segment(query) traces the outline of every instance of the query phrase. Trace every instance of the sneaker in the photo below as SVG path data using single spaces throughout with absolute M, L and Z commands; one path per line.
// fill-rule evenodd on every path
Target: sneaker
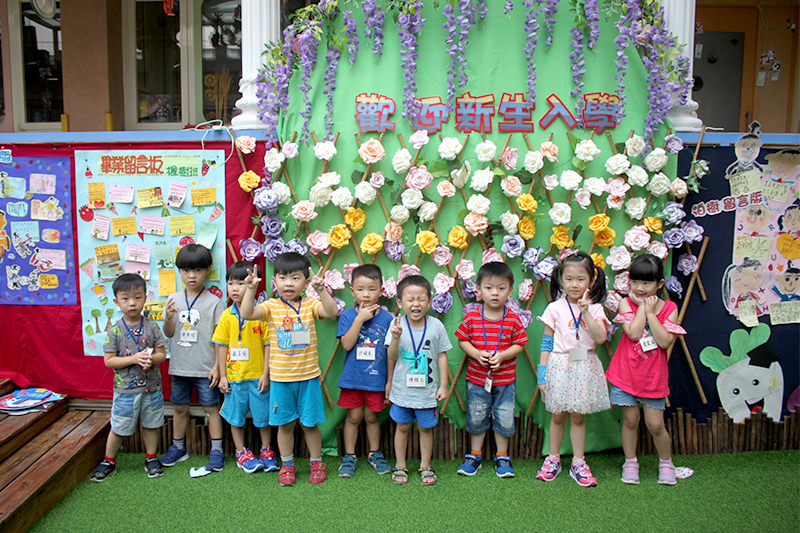
M 345 455 L 339 468 L 338 473 L 339 477 L 352 478 L 354 475 L 355 470 L 357 466 L 357 458 L 353 455 Z
M 459 474 L 467 476 L 474 476 L 481 467 L 482 465 L 482 457 L 471 454 L 466 454 L 463 464 L 459 468 L 457 472 Z
M 369 454 L 368 461 L 370 465 L 374 468 L 379 475 L 383 475 L 391 472 L 391 467 L 382 452 L 378 451 Z
M 639 466 L 638 461 L 635 457 L 634 459 L 627 459 L 623 465 L 622 474 L 622 482 L 635 485 L 640 483 L 639 472 Z
M 494 459 L 496 467 L 496 475 L 501 478 L 509 478 L 515 476 L 515 472 L 512 466 L 511 459 L 507 456 L 496 456 Z
M 537 479 L 547 482 L 552 481 L 558 476 L 562 469 L 559 456 L 548 455 L 545 460 L 542 466 L 539 470 L 536 476 Z
M 189 457 L 188 452 L 184 449 L 178 449 L 175 445 L 171 445 L 168 449 L 166 453 L 161 457 L 160 462 L 163 467 L 169 467 L 174 466 L 177 462 L 186 461 Z
M 144 469 L 147 473 L 148 478 L 154 478 L 163 476 L 163 471 L 162 466 L 157 458 L 148 458 L 146 460 Z
M 312 461 L 310 465 L 310 471 L 309 482 L 313 484 L 320 484 L 324 482 L 327 478 L 326 469 L 326 464 L 321 461 Z
M 264 468 L 264 471 L 267 472 L 278 471 L 279 467 L 274 450 L 270 447 L 262 449 L 260 455 L 260 460 Z
M 284 464 L 280 469 L 279 476 L 279 482 L 281 486 L 293 486 L 295 483 L 295 466 L 289 466 Z
M 103 460 L 99 465 L 96 470 L 91 477 L 91 481 L 96 482 L 103 482 L 107 478 L 116 473 L 116 467 L 115 463 Z
M 222 451 L 216 450 L 211 450 L 208 463 L 206 464 L 205 469 L 208 471 L 213 471 L 217 472 L 222 471 L 224 466 L 225 460 L 225 455 Z
M 597 479 L 592 475 L 587 463 L 583 460 L 577 461 L 573 460 L 569 472 L 571 477 L 582 487 L 588 487 L 597 486 Z
M 659 460 L 659 470 L 658 483 L 665 485 L 675 485 L 677 482 L 674 465 L 671 459 L 669 460 Z
M 252 451 L 247 448 L 243 448 L 243 450 L 236 455 L 237 466 L 249 474 L 256 472 L 256 471 L 264 469 L 264 466 L 260 460 L 256 459 Z

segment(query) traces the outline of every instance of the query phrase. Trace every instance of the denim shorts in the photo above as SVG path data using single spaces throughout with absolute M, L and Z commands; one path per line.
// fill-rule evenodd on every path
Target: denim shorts
M 437 408 L 418 409 L 402 407 L 392 403 L 390 410 L 390 416 L 396 423 L 409 423 L 416 420 L 418 427 L 425 429 L 431 428 L 437 425 Z
M 512 437 L 515 433 L 515 420 L 514 422 L 516 382 L 507 385 L 493 386 L 491 392 L 487 392 L 483 386 L 468 381 L 466 382 L 467 412 L 466 431 L 471 434 L 481 434 L 488 430 L 491 425 L 496 433 L 505 437 Z
M 175 405 L 189 405 L 191 400 L 191 392 L 193 387 L 196 388 L 199 402 L 202 407 L 212 407 L 220 405 L 218 388 L 210 388 L 210 380 L 204 376 L 200 378 L 196 377 L 172 376 L 171 402 Z
M 666 398 L 645 398 L 633 395 L 610 383 L 608 383 L 609 391 L 609 399 L 611 404 L 615 405 L 632 407 L 637 405 L 637 402 L 641 404 L 645 405 L 654 409 L 665 410 L 666 406 Z
M 135 433 L 138 422 L 143 428 L 154 429 L 164 425 L 164 406 L 163 391 L 132 393 L 114 393 L 111 412 L 111 431 L 120 436 L 130 436 Z
M 248 412 L 250 413 L 255 427 L 261 428 L 269 426 L 270 394 L 269 389 L 262 393 L 258 392 L 258 380 L 247 380 L 239 382 L 228 382 L 231 392 L 224 395 L 224 399 L 220 414 L 231 426 L 242 428 L 245 424 Z
M 284 382 L 270 381 L 270 406 L 269 421 L 271 426 L 278 426 L 287 424 L 299 419 L 301 425 L 308 427 L 313 427 L 326 422 L 319 376 L 309 380 L 290 382 Z

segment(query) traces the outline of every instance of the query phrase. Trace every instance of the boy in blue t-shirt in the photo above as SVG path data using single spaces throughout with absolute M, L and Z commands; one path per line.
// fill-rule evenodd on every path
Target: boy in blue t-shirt
M 393 318 L 391 314 L 381 308 L 378 302 L 382 292 L 382 274 L 378 265 L 366 264 L 353 269 L 350 289 L 354 299 L 354 308 L 345 310 L 339 318 L 337 336 L 347 353 L 343 370 L 338 385 L 341 391 L 337 405 L 348 410 L 344 428 L 345 454 L 338 472 L 340 477 L 353 477 L 357 463 L 355 448 L 360 423 L 364 418 L 369 442 L 369 464 L 380 474 L 390 473 L 391 467 L 380 450 L 380 421 L 377 414 L 385 408 L 385 392 L 387 373 L 387 352 L 384 340 Z

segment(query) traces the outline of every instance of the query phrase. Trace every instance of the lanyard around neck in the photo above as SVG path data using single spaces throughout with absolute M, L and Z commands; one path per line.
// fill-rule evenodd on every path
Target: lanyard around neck
M 242 318 L 238 309 L 235 302 L 233 302 L 231 307 L 232 309 L 232 314 L 237 318 L 239 326 L 238 333 L 238 338 L 241 343 L 242 332 L 243 326 L 246 324 L 247 320 Z
M 582 317 L 583 312 L 581 311 L 576 320 L 573 310 L 571 306 L 572 305 L 566 297 L 565 298 L 566 301 L 575 325 L 575 336 L 576 340 L 580 340 L 579 331 L 581 323 Z
M 411 326 L 407 314 L 405 317 L 411 339 L 412 344 L 412 348 L 414 352 L 415 362 L 415 369 L 418 364 L 419 355 L 421 351 L 424 341 L 427 329 L 427 315 L 424 319 L 424 324 L 423 333 L 418 347 L 414 339 L 413 331 Z
M 504 307 L 501 321 L 500 330 L 498 334 L 498 340 L 493 352 L 492 355 L 496 355 L 500 345 L 504 326 L 504 322 L 507 310 Z M 482 305 L 481 308 L 482 326 L 483 330 L 484 346 L 488 352 L 489 347 L 489 343 L 487 337 L 485 323 L 484 305 Z
M 132 329 L 128 326 L 124 319 L 122 321 L 125 328 L 127 332 L 127 336 L 129 336 L 136 344 L 137 351 L 139 347 L 143 334 L 143 325 L 144 317 L 142 317 L 140 324 L 138 328 L 139 333 L 138 338 L 134 333 Z
M 205 289 L 205 287 L 204 286 L 201 290 L 195 297 L 190 304 L 188 298 L 188 290 L 184 288 L 184 292 L 187 308 L 190 312 L 191 311 L 193 306 L 201 295 Z
M 283 303 L 290 308 L 296 313 L 298 318 L 298 322 L 302 322 L 300 317 L 301 313 L 300 312 L 302 305 L 302 297 L 300 300 L 297 308 L 294 307 L 291 303 L 286 300 L 281 296 L 280 298 Z

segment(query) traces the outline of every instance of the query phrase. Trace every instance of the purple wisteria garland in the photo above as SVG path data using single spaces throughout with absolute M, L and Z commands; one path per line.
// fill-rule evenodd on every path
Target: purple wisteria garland
M 509 15 L 512 10 L 514 9 L 514 5 L 512 1 L 510 0 L 506 0 L 504 5 L 503 14 L 505 15 Z
M 352 10 L 349 9 L 342 12 L 344 25 L 345 25 L 345 35 L 347 39 L 348 58 L 351 65 L 355 65 L 356 58 L 359 48 L 358 30 L 356 22 L 352 15 Z
M 540 0 L 525 0 L 522 5 L 526 10 L 524 27 L 526 36 L 526 44 L 524 49 L 527 61 L 527 74 L 528 102 L 535 102 L 536 92 L 536 82 L 537 78 L 536 67 L 534 59 L 535 50 L 538 43 L 538 33 L 539 27 L 538 20 L 538 16 L 540 9 Z
M 484 21 L 488 13 L 488 8 L 486 4 L 485 0 L 476 0 L 477 7 L 476 11 L 478 15 L 480 21 Z
M 401 63 L 406 81 L 404 88 L 403 100 L 404 106 L 402 116 L 407 119 L 412 116 L 416 90 L 415 78 L 417 67 L 418 47 L 417 36 L 421 31 L 425 21 L 421 16 L 423 5 L 421 0 L 410 2 L 405 2 L 400 11 L 397 22 L 400 39 L 400 47 Z
M 324 80 L 323 94 L 326 98 L 325 125 L 325 141 L 332 141 L 334 137 L 333 108 L 333 96 L 336 85 L 336 72 L 338 65 L 339 58 L 341 57 L 341 51 L 334 46 L 330 46 L 326 55 L 327 66 L 325 71 Z
M 589 35 L 587 43 L 587 47 L 591 50 L 594 49 L 599 39 L 599 28 L 598 24 L 600 19 L 598 0 L 585 0 L 584 9 L 588 27 L 589 27 Z
M 575 106 L 578 122 L 581 122 L 581 112 L 582 108 L 581 101 L 581 96 L 584 85 L 582 78 L 586 71 L 585 66 L 585 57 L 583 51 L 584 45 L 581 43 L 584 37 L 581 28 L 576 26 L 571 29 L 572 38 L 571 43 L 573 49 L 569 56 L 571 63 L 572 77 L 575 87 L 570 93 L 570 95 L 576 97 L 576 102 Z
M 545 23 L 548 35 L 546 42 L 546 46 L 551 46 L 553 42 L 553 28 L 556 22 L 555 16 L 557 12 L 557 5 L 560 0 L 547 0 L 546 4 L 542 11 L 545 16 Z
M 445 19 L 443 26 L 447 34 L 445 42 L 447 46 L 446 50 L 450 60 L 448 65 L 446 103 L 448 112 L 452 112 L 454 98 L 456 93 L 455 80 L 458 71 L 459 63 L 459 47 L 456 21 L 453 4 L 447 3 L 443 9 L 443 15 Z
M 458 47 L 459 69 L 459 74 L 458 89 L 464 88 L 468 82 L 468 77 L 466 73 L 466 66 L 467 62 L 465 53 L 468 42 L 468 34 L 475 21 L 473 8 L 470 0 L 458 0 L 459 13 L 457 20 L 459 30 Z
M 625 118 L 625 104 L 626 100 L 625 89 L 625 78 L 628 65 L 628 58 L 625 49 L 630 45 L 635 44 L 635 33 L 633 29 L 633 22 L 636 18 L 641 16 L 638 0 L 627 0 L 626 9 L 621 13 L 620 18 L 615 24 L 618 34 L 614 39 L 614 43 L 616 48 L 615 63 L 617 70 L 614 80 L 618 82 L 617 94 L 620 98 L 619 109 L 619 119 Z
M 381 7 L 376 4 L 376 0 L 364 0 L 362 3 L 362 10 L 365 16 L 365 23 L 366 27 L 364 32 L 365 38 L 373 43 L 373 53 L 378 56 L 382 55 L 383 39 L 383 25 L 385 14 Z
M 303 119 L 299 141 L 301 144 L 307 142 L 309 137 L 308 124 L 311 117 L 311 111 L 312 103 L 309 96 L 311 89 L 309 82 L 317 61 L 318 34 L 322 31 L 322 21 L 309 21 L 307 28 L 298 35 L 297 42 L 297 46 L 299 50 L 299 62 L 301 70 L 301 84 L 297 87 L 303 94 L 303 109 L 299 112 Z

